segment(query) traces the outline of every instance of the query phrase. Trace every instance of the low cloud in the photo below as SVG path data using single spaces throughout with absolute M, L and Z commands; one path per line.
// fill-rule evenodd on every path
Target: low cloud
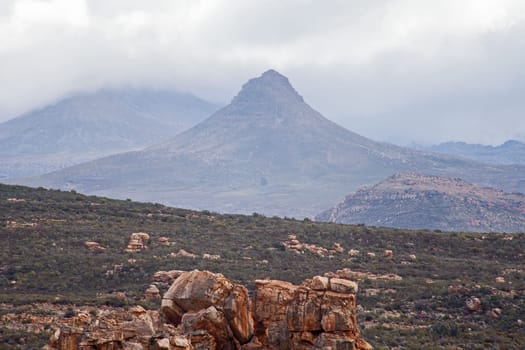
M 101 87 L 130 85 L 172 87 L 216 101 L 228 102 L 246 80 L 269 68 L 274 68 L 288 76 L 296 88 L 312 106 L 329 118 L 353 130 L 376 139 L 399 143 L 463 140 L 470 142 L 495 143 L 525 135 L 525 102 L 521 96 L 525 83 L 522 66 L 525 61 L 525 3 L 521 1 L 483 1 L 477 0 L 425 2 L 416 0 L 311 2 L 306 0 L 249 2 L 245 1 L 160 1 L 150 2 L 127 0 L 3 0 L 0 6 L 0 119 L 5 120 L 25 111 L 41 106 L 75 91 L 90 91 Z

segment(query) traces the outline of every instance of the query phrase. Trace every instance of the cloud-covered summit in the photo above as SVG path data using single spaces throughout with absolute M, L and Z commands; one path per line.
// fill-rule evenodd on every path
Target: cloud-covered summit
M 120 86 L 167 87 L 192 92 L 207 99 L 225 103 L 245 79 L 269 68 L 274 68 L 288 76 L 314 107 L 343 125 L 373 138 L 403 143 L 412 141 L 432 143 L 453 140 L 496 144 L 525 135 L 524 102 L 522 96 L 525 80 L 522 64 L 525 60 L 525 3 L 519 0 L 481 1 L 476 0 L 424 2 L 415 0 L 305 2 L 300 0 L 252 2 L 240 1 L 157 1 L 153 4 L 134 0 L 105 1 L 101 0 L 8 0 L 0 2 L 0 121 L 51 102 L 73 92 Z

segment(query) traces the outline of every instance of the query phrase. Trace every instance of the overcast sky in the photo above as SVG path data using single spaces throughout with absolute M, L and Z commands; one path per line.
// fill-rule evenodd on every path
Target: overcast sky
M 217 102 L 228 103 L 246 80 L 272 67 L 289 77 L 291 82 L 308 103 L 328 118 L 373 139 L 403 144 L 412 142 L 431 143 L 453 140 L 491 144 L 497 144 L 511 138 L 525 139 L 525 0 L 519 0 L 343 0 L 339 1 L 275 0 L 209 0 L 0 0 L 0 121 L 50 102 L 74 91 L 126 85 L 177 88 Z

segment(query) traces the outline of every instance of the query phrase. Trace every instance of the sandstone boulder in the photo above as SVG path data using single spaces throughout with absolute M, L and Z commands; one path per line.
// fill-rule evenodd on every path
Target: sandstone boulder
M 289 349 L 300 350 L 320 349 L 331 350 L 370 350 L 371 346 L 360 337 L 356 321 L 356 301 L 357 283 L 343 278 L 326 276 L 316 276 L 299 286 L 284 281 L 266 280 L 257 280 L 254 298 L 250 303 L 247 288 L 232 283 L 220 274 L 197 270 L 189 272 L 182 272 L 163 297 L 161 309 L 167 323 L 163 325 L 159 313 L 136 306 L 128 309 L 100 315 L 81 324 L 81 328 L 63 328 L 52 336 L 48 348 L 65 350 L 90 349 L 105 350 L 116 349 L 139 350 L 194 350 L 199 349 L 224 350 L 285 350 Z M 502 310 L 494 309 L 489 317 L 498 317 Z
M 90 251 L 93 252 L 98 251 L 102 251 L 106 249 L 106 248 L 99 243 L 94 241 L 86 241 L 85 244 L 86 248 Z
M 254 323 L 250 308 L 249 307 L 250 303 L 248 291 L 244 286 L 234 285 L 233 289 L 223 305 L 224 313 L 235 336 L 241 344 L 249 342 L 254 333 Z
M 221 274 L 216 274 L 206 271 L 196 271 L 186 272 L 180 275 L 165 294 L 162 300 L 173 300 L 180 308 L 186 312 L 191 311 L 198 311 L 216 305 L 223 305 L 226 299 L 233 289 L 233 284 Z
M 206 318 L 209 321 L 186 322 L 187 328 L 191 326 L 194 330 L 205 331 L 215 339 L 218 333 L 212 332 L 205 328 L 195 328 L 205 324 L 211 326 L 207 323 L 218 319 L 224 320 L 224 326 L 233 334 L 236 341 L 241 344 L 249 342 L 253 334 L 253 319 L 250 310 L 250 302 L 247 289 L 242 286 L 233 284 L 222 275 L 204 271 L 195 271 L 183 273 L 178 277 L 163 297 L 161 309 L 168 321 L 174 324 L 183 323 L 187 320 L 193 320 L 198 316 L 200 320 L 204 316 L 198 313 L 203 310 L 208 310 Z M 214 339 L 218 344 L 223 340 Z M 207 340 L 207 337 L 200 337 Z
M 152 299 L 160 299 L 161 297 L 158 287 L 152 284 L 146 289 L 145 294 L 145 299 L 149 300 Z
M 124 252 L 133 253 L 139 252 L 146 247 L 146 243 L 148 242 L 150 238 L 149 234 L 143 232 L 139 232 L 137 233 L 133 233 L 130 235 L 130 239 L 127 247 Z

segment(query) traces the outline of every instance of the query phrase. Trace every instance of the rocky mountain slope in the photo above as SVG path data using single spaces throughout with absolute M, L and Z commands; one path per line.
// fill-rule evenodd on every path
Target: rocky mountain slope
M 525 190 L 525 167 L 496 167 L 447 156 L 421 152 L 373 141 L 343 128 L 327 119 L 309 106 L 290 84 L 287 78 L 275 71 L 270 70 L 246 83 L 231 103 L 198 125 L 166 142 L 140 151 L 117 155 L 76 166 L 38 178 L 18 181 L 17 183 L 55 188 L 75 189 L 81 192 L 165 203 L 181 207 L 206 209 L 223 212 L 260 213 L 285 216 L 312 216 L 334 203 L 340 195 L 365 184 L 371 184 L 397 172 L 417 170 L 439 175 L 460 176 L 477 183 L 513 190 Z
M 498 190 L 476 186 L 459 179 L 455 179 L 432 176 L 426 176 L 414 173 L 395 174 L 377 185 L 363 188 L 347 196 L 344 201 L 317 216 L 317 220 L 340 223 L 361 223 L 370 225 L 418 229 L 437 229 L 451 231 L 496 232 L 525 232 L 525 195 L 518 193 L 508 193 Z
M 9 178 L 41 174 L 78 163 L 115 153 L 139 149 L 168 138 L 188 129 L 213 113 L 219 107 L 192 95 L 168 90 L 138 89 L 102 90 L 93 93 L 78 94 L 0 124 L 0 160 L 3 166 L 0 170 L 0 177 Z
M 418 149 L 461 157 L 470 159 L 485 163 L 494 164 L 525 164 L 525 143 L 514 140 L 510 140 L 498 146 L 483 145 L 477 144 L 470 144 L 462 142 L 448 142 L 426 147 L 416 146 Z
M 244 285 L 257 306 L 258 290 L 267 291 L 272 285 L 271 280 L 282 280 L 283 294 L 313 276 L 324 276 L 330 280 L 343 279 L 359 282 L 355 310 L 361 336 L 377 348 L 429 349 L 434 348 L 482 348 L 521 349 L 525 341 L 523 310 L 525 306 L 525 235 L 458 233 L 404 230 L 264 217 L 260 215 L 223 215 L 172 208 L 160 205 L 82 195 L 78 193 L 0 185 L 0 347 L 5 350 L 40 349 L 52 338 L 77 340 L 110 339 L 117 333 L 120 342 L 139 342 L 155 333 L 160 320 L 154 316 L 152 327 L 146 315 L 158 314 L 164 296 L 181 271 L 204 270 L 220 273 L 233 284 Z M 321 282 L 313 292 L 299 286 L 291 315 L 300 310 L 302 301 L 311 301 L 304 307 L 310 325 L 317 328 L 319 318 L 317 293 L 332 295 L 333 287 Z M 271 293 L 273 302 L 264 302 L 269 308 L 278 304 L 283 312 L 287 301 Z M 334 312 L 335 320 L 349 320 L 344 310 Z M 254 332 L 283 327 L 265 328 L 254 321 Z M 323 333 L 305 334 L 305 341 L 311 341 Z M 285 316 L 273 307 L 270 311 L 276 318 Z M 175 299 L 184 312 L 187 304 Z M 326 316 L 324 325 L 330 324 L 331 316 Z M 293 327 L 299 327 L 298 323 L 291 317 Z M 261 317 L 262 325 L 270 325 Z

